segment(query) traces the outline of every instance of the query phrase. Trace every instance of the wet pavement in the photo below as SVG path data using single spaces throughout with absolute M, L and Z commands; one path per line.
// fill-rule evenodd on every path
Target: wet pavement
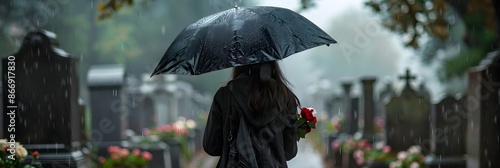
M 318 153 L 308 141 L 302 140 L 303 141 L 299 141 L 299 147 L 298 145 L 299 150 L 298 153 L 295 158 L 289 161 L 288 160 L 288 164 L 289 168 L 322 168 L 324 167 L 322 157 L 320 153 Z
M 289 168 L 323 168 L 324 164 L 320 153 L 317 152 L 309 142 L 304 140 L 299 142 L 299 149 L 298 153 L 294 159 L 288 161 Z M 187 167 L 190 168 L 213 168 L 217 165 L 218 157 L 212 157 L 201 151 L 192 159 Z

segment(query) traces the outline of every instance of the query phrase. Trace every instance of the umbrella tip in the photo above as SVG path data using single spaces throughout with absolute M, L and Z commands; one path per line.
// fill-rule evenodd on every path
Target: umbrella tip
M 150 76 L 151 79 L 153 76 L 159 74 L 157 72 L 153 72 Z

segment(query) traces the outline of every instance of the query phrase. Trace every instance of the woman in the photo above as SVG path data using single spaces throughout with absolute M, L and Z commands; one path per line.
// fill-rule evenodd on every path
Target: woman
M 234 122 L 241 117 L 233 117 L 242 113 L 250 131 L 248 139 L 253 144 L 246 148 L 253 154 L 252 161 L 260 168 L 287 167 L 286 161 L 295 157 L 297 152 L 296 131 L 297 110 L 299 103 L 297 98 L 287 85 L 287 82 L 282 73 L 276 61 L 262 63 L 237 67 L 233 68 L 232 80 L 225 86 L 220 88 L 215 95 L 209 115 L 205 130 L 203 143 L 204 149 L 209 155 L 216 156 L 221 156 L 218 163 L 217 167 L 227 167 L 229 158 L 230 140 L 230 127 L 234 128 L 239 126 L 238 121 Z M 233 121 L 231 125 L 229 121 Z

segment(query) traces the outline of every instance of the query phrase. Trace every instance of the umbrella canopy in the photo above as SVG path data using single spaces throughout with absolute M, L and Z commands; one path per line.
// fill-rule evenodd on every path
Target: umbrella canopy
M 257 6 L 255 7 L 237 7 L 205 17 L 186 27 L 176 38 L 169 47 L 157 66 L 152 75 L 163 74 L 184 74 L 197 75 L 226 68 L 258 63 L 282 59 L 299 52 L 321 45 L 328 45 L 337 42 L 317 26 L 306 18 L 295 12 L 285 8 Z

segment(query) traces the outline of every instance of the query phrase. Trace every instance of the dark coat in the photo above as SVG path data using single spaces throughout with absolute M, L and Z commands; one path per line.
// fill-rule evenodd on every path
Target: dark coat
M 215 95 L 208 118 L 204 134 L 203 143 L 204 150 L 210 155 L 215 156 L 221 156 L 218 163 L 217 168 L 224 168 L 228 160 L 229 144 L 228 137 L 229 131 L 228 116 L 231 108 L 239 105 L 241 106 L 249 128 L 258 135 L 263 135 L 258 137 L 249 137 L 253 141 L 257 141 L 253 147 L 259 168 L 287 168 L 286 160 L 287 161 L 295 157 L 297 153 L 296 126 L 297 104 L 289 106 L 287 110 L 279 112 L 275 109 L 260 113 L 252 110 L 247 105 L 251 83 L 251 78 L 245 75 L 241 75 L 231 81 L 225 86 L 220 88 Z M 232 128 L 239 126 L 233 123 Z

